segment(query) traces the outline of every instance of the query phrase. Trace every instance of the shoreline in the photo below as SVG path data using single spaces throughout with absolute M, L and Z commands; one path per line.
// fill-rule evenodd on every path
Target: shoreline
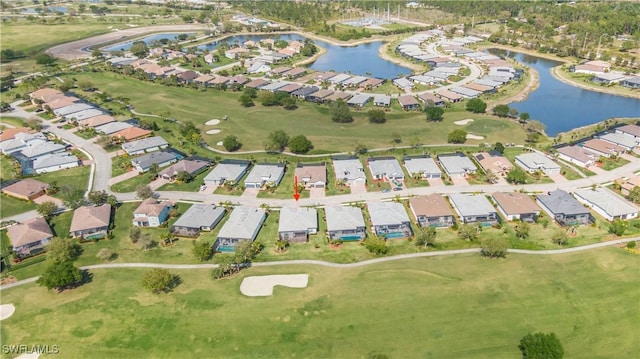
M 568 131 L 560 132 L 555 136 L 556 138 L 559 136 L 564 136 L 573 132 L 589 130 L 598 126 L 605 123 L 605 121 L 611 120 L 615 121 L 619 121 L 619 123 L 630 123 L 640 120 L 640 116 L 638 117 L 614 117 L 595 123 L 574 128 Z
M 380 58 L 398 65 L 406 67 L 410 69 L 415 72 L 420 72 L 426 70 L 422 66 L 409 62 L 404 61 L 400 59 L 389 56 L 386 52 L 392 42 L 393 41 L 386 41 L 378 50 L 378 54 Z

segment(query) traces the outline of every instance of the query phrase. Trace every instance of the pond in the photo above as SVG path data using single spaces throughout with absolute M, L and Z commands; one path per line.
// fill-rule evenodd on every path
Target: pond
M 372 42 L 350 47 L 334 45 L 323 41 L 313 39 L 315 44 L 326 49 L 326 53 L 318 58 L 315 62 L 309 65 L 308 68 L 319 71 L 327 71 L 332 70 L 338 72 L 348 72 L 355 75 L 370 76 L 381 78 L 395 78 L 402 75 L 407 75 L 413 72 L 409 68 L 390 62 L 379 57 L 379 49 L 384 43 L 381 41 Z M 297 34 L 278 34 L 276 35 L 243 35 L 233 36 L 219 41 L 201 45 L 197 48 L 211 52 L 222 42 L 233 44 L 241 44 L 247 40 L 258 41 L 267 38 L 290 40 L 305 41 L 306 38 Z
M 166 39 L 170 41 L 175 41 L 179 35 L 183 35 L 192 36 L 196 33 L 160 33 L 147 36 L 143 38 L 125 42 L 116 44 L 103 48 L 104 51 L 112 52 L 119 51 L 126 51 L 130 49 L 135 41 L 142 41 L 149 45 L 155 41 L 159 41 L 163 39 Z
M 539 87 L 533 92 L 524 101 L 511 103 L 509 106 L 516 109 L 520 112 L 528 112 L 532 119 L 539 120 L 547 126 L 547 134 L 551 136 L 580 127 L 600 122 L 613 117 L 640 117 L 640 99 L 619 96 L 583 89 L 569 85 L 555 78 L 551 73 L 552 68 L 563 63 L 521 53 L 495 49 L 489 49 L 490 53 L 501 56 L 509 57 L 536 70 L 539 75 Z

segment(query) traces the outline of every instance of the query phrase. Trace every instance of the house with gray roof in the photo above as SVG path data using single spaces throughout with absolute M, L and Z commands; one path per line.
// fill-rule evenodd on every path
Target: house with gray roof
M 354 76 L 342 82 L 342 85 L 348 87 L 358 87 L 358 85 L 366 81 L 367 79 L 366 77 L 362 76 Z
M 50 154 L 38 157 L 34 159 L 32 163 L 31 168 L 34 172 L 39 174 L 44 173 L 52 172 L 64 169 L 78 167 L 80 162 L 78 158 L 74 155 L 65 152 L 63 153 L 58 153 Z M 23 170 L 24 173 L 24 167 Z
M 304 207 L 283 207 L 280 211 L 278 234 L 280 240 L 285 240 L 291 242 L 307 242 L 310 234 L 316 234 L 318 230 L 318 216 L 316 208 Z
M 374 94 L 373 97 L 373 104 L 374 106 L 383 107 L 389 107 L 391 103 L 391 96 L 382 94 Z
M 347 80 L 352 77 L 351 75 L 343 74 L 338 74 L 328 79 L 329 82 L 333 84 L 339 84 Z
M 278 186 L 285 172 L 285 165 L 280 163 L 262 163 L 260 164 L 256 164 L 248 175 L 244 182 L 245 188 L 262 188 L 264 185 L 269 183 Z
M 321 89 L 307 96 L 306 95 L 305 100 L 318 103 L 322 103 L 326 101 L 334 92 L 333 90 L 325 89 Z
M 477 172 L 477 168 L 474 164 L 468 157 L 461 153 L 457 153 L 455 154 L 441 154 L 437 156 L 438 160 L 444 169 L 447 174 L 451 177 L 464 177 L 468 174 L 474 174 Z
M 586 225 L 592 222 L 592 217 L 588 209 L 587 209 L 579 202 L 567 192 L 558 188 L 557 190 L 543 194 L 537 196 L 536 200 L 539 206 L 552 218 L 562 226 L 582 225 Z
M 89 104 L 80 102 L 79 103 L 75 103 L 71 105 L 63 107 L 53 110 L 54 114 L 59 117 L 61 117 L 68 116 L 81 111 L 91 109 L 95 109 L 95 107 Z
M 319 88 L 316 86 L 306 86 L 308 87 L 303 87 L 291 93 L 291 95 L 301 99 L 307 99 L 308 96 L 319 91 Z
M 599 138 L 608 142 L 615 144 L 624 148 L 629 151 L 634 149 L 637 144 L 634 138 L 621 133 L 608 133 L 603 135 L 599 136 Z
M 396 181 L 404 181 L 404 173 L 398 161 L 395 157 L 370 157 L 367 161 L 373 180 Z
M 224 216 L 226 212 L 224 207 L 217 206 L 213 204 L 202 204 L 198 203 L 192 205 L 171 227 L 171 233 L 177 236 L 192 237 L 197 237 L 201 231 L 212 231 Z
M 357 241 L 366 238 L 366 226 L 361 209 L 357 207 L 347 206 L 327 206 L 325 209 L 325 215 L 327 226 L 327 234 L 330 240 Z
M 449 90 L 460 95 L 466 98 L 475 98 L 479 96 L 482 92 L 470 89 L 466 87 L 454 87 Z
M 157 164 L 160 167 L 164 167 L 176 162 L 177 162 L 180 156 L 178 154 L 171 151 L 160 151 L 146 154 L 138 157 L 131 160 L 131 164 L 141 173 L 147 172 L 153 164 Z
M 620 82 L 621 85 L 625 87 L 632 88 L 640 88 L 640 76 L 636 76 L 630 78 L 624 79 L 621 81 Z
M 349 106 L 362 108 L 363 107 L 371 100 L 372 96 L 367 94 L 357 94 L 348 100 L 347 103 Z
M 33 141 L 29 142 L 27 147 L 22 149 L 18 152 L 13 152 L 12 156 L 19 160 L 22 163 L 29 160 L 34 160 L 39 157 L 52 154 L 64 152 L 68 146 L 48 141 Z
M 368 202 L 367 205 L 369 214 L 373 228 L 373 232 L 379 237 L 387 239 L 407 238 L 413 236 L 409 217 L 402 203 L 392 202 Z
M 530 153 L 526 153 L 515 156 L 515 164 L 519 166 L 523 169 L 529 173 L 534 173 L 538 171 L 541 171 L 547 175 L 560 173 L 561 169 L 560 165 L 559 165 L 545 155 L 538 152 L 534 152 Z
M 397 87 L 403 90 L 411 89 L 415 86 L 413 82 L 409 80 L 405 77 L 401 77 L 403 78 L 398 78 L 393 80 L 393 84 Z
M 638 217 L 639 208 L 625 199 L 608 189 L 603 187 L 597 187 L 595 188 L 584 188 L 575 190 L 573 194 L 578 201 L 591 208 L 610 222 L 616 219 L 626 220 L 636 218 Z
M 625 125 L 615 129 L 615 133 L 620 133 L 627 136 L 631 137 L 635 140 L 636 144 L 640 145 L 640 126 L 636 125 Z
M 418 177 L 422 179 L 437 178 L 441 178 L 442 173 L 440 169 L 437 165 L 435 161 L 430 157 L 425 155 L 426 156 L 405 156 L 403 159 L 404 165 L 408 172 L 410 177 L 414 178 Z
M 126 122 L 114 121 L 98 126 L 95 127 L 96 131 L 102 133 L 106 135 L 110 135 L 112 134 L 128 128 L 133 127 L 134 126 Z
M 270 84 L 269 84 L 260 88 L 260 90 L 272 92 L 276 92 L 277 90 L 286 86 L 290 84 L 286 82 L 275 82 Z
M 454 209 L 460 218 L 465 224 L 472 223 L 478 223 L 484 226 L 490 226 L 499 223 L 499 217 L 497 211 L 485 196 L 481 195 L 471 195 L 456 193 L 449 194 L 449 199 Z
M 215 187 L 223 184 L 227 181 L 238 183 L 247 171 L 251 163 L 250 161 L 242 160 L 225 159 L 218 163 L 211 172 L 204 177 L 204 182 L 207 186 L 211 186 Z
M 343 181 L 345 185 L 350 186 L 356 184 L 360 184 L 364 185 L 366 182 L 366 175 L 362 164 L 357 157 L 333 157 L 333 165 L 337 182 Z
M 38 132 L 34 133 L 25 132 L 21 132 L 14 135 L 14 139 L 8 139 L 0 142 L 0 149 L 3 154 L 8 155 L 14 152 L 17 152 L 28 147 L 41 144 L 48 141 L 46 137 L 42 133 Z
M 169 146 L 168 142 L 161 137 L 156 136 L 121 144 L 121 148 L 129 155 L 136 155 L 148 152 L 158 151 L 165 148 Z
M 430 76 L 420 75 L 417 75 L 409 77 L 410 80 L 418 84 L 427 85 L 432 85 L 439 84 L 440 80 Z
M 189 158 L 187 159 L 183 159 L 158 173 L 159 177 L 171 181 L 175 180 L 180 172 L 184 172 L 188 173 L 192 177 L 193 177 L 205 171 L 211 165 L 211 161 L 203 159 L 193 159 Z
M 252 208 L 239 206 L 234 208 L 229 217 L 220 230 L 214 244 L 215 251 L 222 252 L 233 252 L 240 241 L 254 241 L 266 218 L 266 211 L 261 208 Z
M 67 120 L 71 120 L 80 121 L 97 116 L 106 114 L 105 112 L 99 109 L 94 108 L 90 108 L 92 109 L 89 109 L 78 112 L 68 115 L 67 115 L 63 117 Z

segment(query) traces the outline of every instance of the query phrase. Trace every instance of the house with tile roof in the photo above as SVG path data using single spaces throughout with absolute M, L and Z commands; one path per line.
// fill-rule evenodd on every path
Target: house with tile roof
M 46 220 L 40 216 L 36 218 L 30 219 L 14 225 L 7 228 L 7 233 L 14 252 L 18 253 L 19 256 L 24 257 L 43 251 L 45 246 L 53 238 L 53 234 Z
M 77 208 L 74 212 L 70 228 L 69 233 L 72 238 L 80 238 L 86 240 L 105 238 L 108 232 L 110 224 L 112 207 L 108 204 L 104 204 L 100 206 L 84 206 Z
M 492 197 L 497 206 L 498 211 L 509 221 L 518 220 L 533 223 L 539 215 L 541 211 L 541 209 L 531 197 L 523 193 L 517 192 L 493 192 Z
M 165 201 L 161 202 L 154 198 L 148 198 L 141 202 L 141 204 L 134 210 L 133 217 L 133 225 L 139 227 L 159 227 L 168 217 L 170 211 L 173 206 L 173 202 Z
M 412 197 L 409 200 L 409 206 L 420 227 L 426 227 L 445 228 L 452 227 L 455 223 L 454 213 L 450 205 L 442 195 L 438 194 L 430 194 L 432 195 L 427 195 Z

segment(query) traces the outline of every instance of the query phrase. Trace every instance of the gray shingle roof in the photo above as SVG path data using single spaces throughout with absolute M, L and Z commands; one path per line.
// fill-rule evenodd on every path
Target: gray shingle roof
M 420 173 L 421 171 L 424 175 L 435 174 L 441 174 L 441 171 L 433 159 L 429 157 L 423 158 L 407 158 L 404 160 L 404 164 L 408 172 L 412 176 L 416 173 Z
M 318 229 L 318 220 L 317 211 L 315 208 L 301 207 L 284 207 L 280 209 L 279 226 L 278 232 L 302 231 L 306 231 L 309 229 Z
M 453 205 L 461 216 L 465 217 L 470 216 L 484 216 L 496 212 L 496 210 L 485 196 L 481 195 L 470 195 L 454 193 L 449 195 L 449 198 Z
M 223 217 L 225 213 L 225 209 L 212 204 L 193 204 L 174 224 L 174 226 L 192 228 L 211 227 Z
M 152 148 L 165 146 L 169 145 L 167 141 L 161 137 L 157 136 L 154 137 L 146 138 L 122 144 L 122 148 L 125 152 L 129 153 L 141 151 Z
M 147 154 L 141 156 L 136 158 L 131 161 L 133 165 L 144 169 L 142 170 L 150 168 L 153 163 L 162 164 L 169 161 L 176 160 L 178 156 L 172 152 L 168 152 L 162 151 L 160 152 L 154 152 Z
M 551 192 L 547 195 L 538 195 L 537 200 L 554 214 L 574 215 L 588 213 L 589 211 L 567 192 L 559 189 Z
M 371 221 L 374 226 L 395 225 L 406 223 L 410 221 L 403 204 L 394 202 L 369 202 L 367 205 Z
M 243 173 L 244 173 L 249 166 L 250 162 L 229 163 L 221 162 L 205 177 L 204 181 L 218 181 L 225 180 L 238 181 Z
M 231 213 L 228 220 L 219 231 L 218 238 L 233 238 L 243 240 L 253 240 L 259 229 L 264 221 L 266 215 L 264 209 L 260 208 L 235 207 Z
M 325 213 L 328 231 L 351 230 L 361 227 L 365 227 L 364 219 L 360 208 L 348 206 L 329 206 L 325 208 Z

